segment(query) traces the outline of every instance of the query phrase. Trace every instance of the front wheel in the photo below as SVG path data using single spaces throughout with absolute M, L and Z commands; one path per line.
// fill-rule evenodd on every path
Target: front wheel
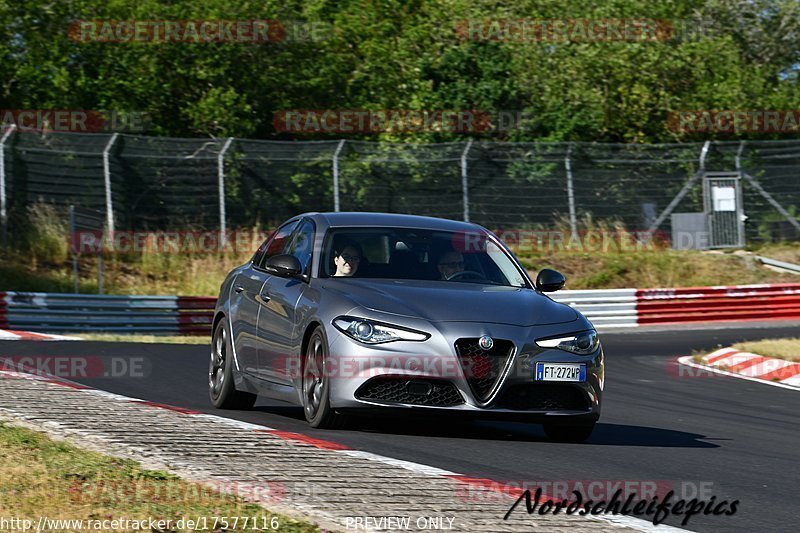
M 215 407 L 222 409 L 231 409 L 246 410 L 252 408 L 257 398 L 256 394 L 236 390 L 233 378 L 233 358 L 231 346 L 225 319 L 217 324 L 212 337 L 211 356 L 209 364 L 208 383 L 210 400 Z
M 323 429 L 333 429 L 345 427 L 345 416 L 335 412 L 330 406 L 330 384 L 331 378 L 327 371 L 327 362 L 329 355 L 327 341 L 322 327 L 318 326 L 310 337 L 303 362 L 302 387 L 302 395 L 305 418 L 312 427 Z
M 593 431 L 595 424 L 593 421 L 590 425 L 567 425 L 551 423 L 547 423 L 543 424 L 544 431 L 549 438 L 556 442 L 565 442 L 578 443 L 583 442 L 589 438 Z

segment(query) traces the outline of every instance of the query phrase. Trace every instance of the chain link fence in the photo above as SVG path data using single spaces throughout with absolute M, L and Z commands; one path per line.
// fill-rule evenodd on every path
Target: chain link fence
M 29 206 L 41 202 L 63 206 L 74 205 L 104 211 L 108 228 L 118 230 L 223 230 L 235 228 L 272 227 L 289 216 L 306 211 L 375 211 L 409 213 L 468 220 L 493 229 L 542 229 L 567 222 L 574 233 L 589 219 L 623 224 L 629 231 L 658 230 L 670 235 L 671 213 L 704 211 L 703 172 L 731 172 L 741 176 L 746 242 L 794 239 L 800 235 L 800 140 L 696 143 L 645 145 L 576 143 L 519 143 L 472 141 L 432 144 L 386 143 L 344 140 L 318 141 L 269 141 L 229 138 L 215 139 L 184 139 L 117 134 L 47 133 L 14 130 L 6 127 L 0 137 L 0 214 L 4 236 L 24 227 Z

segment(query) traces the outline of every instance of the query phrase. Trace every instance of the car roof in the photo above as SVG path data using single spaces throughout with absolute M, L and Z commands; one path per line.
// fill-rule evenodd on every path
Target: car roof
M 426 229 L 442 231 L 486 231 L 482 227 L 476 224 L 461 221 L 415 215 L 367 212 L 330 212 L 326 213 L 309 213 L 302 215 L 325 222 L 328 227 L 396 227 Z

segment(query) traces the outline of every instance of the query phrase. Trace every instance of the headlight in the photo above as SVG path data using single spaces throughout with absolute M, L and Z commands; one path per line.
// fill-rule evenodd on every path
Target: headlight
M 429 334 L 393 325 L 362 318 L 342 316 L 333 320 L 333 325 L 338 329 L 350 337 L 360 342 L 367 344 L 377 344 L 401 340 L 410 341 L 426 341 L 430 336 Z
M 554 338 L 536 340 L 537 347 L 546 348 L 554 348 L 581 355 L 589 355 L 595 352 L 599 345 L 599 339 L 595 330 L 589 330 L 578 333 Z

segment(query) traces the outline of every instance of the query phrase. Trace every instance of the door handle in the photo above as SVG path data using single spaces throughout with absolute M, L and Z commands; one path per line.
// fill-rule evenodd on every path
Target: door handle
M 260 294 L 260 297 L 263 302 L 264 303 L 265 303 L 269 302 L 271 298 L 267 292 L 262 291 Z
M 241 293 L 243 290 L 244 292 L 244 287 L 241 285 L 238 284 L 233 286 L 234 290 L 237 293 Z

